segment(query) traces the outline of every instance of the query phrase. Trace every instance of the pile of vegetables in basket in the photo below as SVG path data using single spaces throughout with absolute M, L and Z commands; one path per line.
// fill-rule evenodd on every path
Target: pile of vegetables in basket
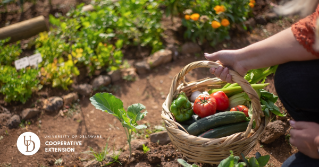
M 252 116 L 251 102 L 248 96 L 237 83 L 232 83 L 234 84 L 227 83 L 220 89 L 214 89 L 202 92 L 198 91 L 193 92 L 190 97 L 187 97 L 185 93 L 181 92 L 173 101 L 170 107 L 170 110 L 176 121 L 180 123 L 183 127 L 181 130 L 186 130 L 189 134 L 205 138 L 218 138 L 228 136 L 236 133 L 245 131 Z M 276 115 L 283 116 L 278 107 L 274 105 L 278 98 L 277 96 L 263 89 L 263 88 L 269 85 L 264 83 L 267 76 L 274 73 L 276 70 L 277 66 L 272 66 L 274 67 L 260 69 L 250 70 L 244 77 L 256 91 L 259 97 L 264 114 L 269 117 L 271 112 Z

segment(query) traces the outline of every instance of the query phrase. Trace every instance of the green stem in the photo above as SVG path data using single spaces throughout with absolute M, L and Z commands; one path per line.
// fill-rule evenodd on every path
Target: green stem
M 230 86 L 231 84 L 232 83 L 227 83 L 226 86 L 225 84 L 223 88 L 226 88 Z
M 223 91 L 225 93 L 230 93 L 242 91 L 244 90 L 240 87 L 242 86 L 233 86 L 235 87 L 230 87 L 219 89 L 213 89 L 209 91 L 209 94 L 214 93 L 218 91 Z M 257 89 L 262 89 L 268 85 L 270 83 L 265 83 L 267 84 L 251 84 L 252 88 Z

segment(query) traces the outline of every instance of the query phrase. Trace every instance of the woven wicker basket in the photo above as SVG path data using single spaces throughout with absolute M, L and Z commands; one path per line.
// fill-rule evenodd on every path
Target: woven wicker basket
M 174 78 L 168 95 L 163 105 L 162 116 L 169 136 L 173 145 L 191 162 L 218 164 L 224 159 L 230 155 L 230 150 L 232 150 L 236 156 L 242 153 L 246 156 L 253 148 L 257 142 L 258 137 L 263 131 L 269 121 L 268 117 L 264 117 L 258 96 L 256 92 L 245 79 L 236 72 L 231 70 L 229 71 L 233 81 L 239 84 L 248 95 L 251 100 L 251 106 L 253 109 L 253 116 L 246 131 L 234 134 L 226 137 L 209 139 L 207 138 L 203 138 L 191 135 L 184 131 L 179 129 L 178 127 L 184 129 L 179 123 L 175 121 L 170 111 L 170 107 L 174 97 L 175 97 L 181 92 L 185 92 L 188 97 L 193 92 L 197 90 L 201 91 L 208 90 L 212 88 L 220 88 L 226 83 L 217 78 L 210 78 L 199 80 L 194 82 L 186 83 L 185 76 L 188 72 L 196 68 L 204 67 L 207 68 L 215 67 L 216 68 L 220 66 L 219 64 L 209 61 L 198 61 L 186 65 Z M 253 119 L 256 123 L 255 129 L 252 129 Z

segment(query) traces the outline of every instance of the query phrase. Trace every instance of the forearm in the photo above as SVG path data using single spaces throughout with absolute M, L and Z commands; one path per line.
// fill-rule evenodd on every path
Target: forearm
M 246 70 L 262 68 L 284 63 L 292 61 L 302 61 L 318 59 L 319 57 L 316 56 L 307 51 L 295 38 L 290 27 L 289 29 L 284 30 L 277 34 L 264 40 L 248 46 L 239 50 L 241 56 L 236 56 L 237 62 L 243 66 Z

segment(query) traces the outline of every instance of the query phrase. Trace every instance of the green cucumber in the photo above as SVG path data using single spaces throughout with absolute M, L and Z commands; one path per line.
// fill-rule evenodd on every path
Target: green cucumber
M 228 136 L 236 133 L 245 131 L 247 129 L 249 122 L 243 122 L 241 123 L 231 124 L 215 128 L 208 131 L 200 135 L 199 136 L 199 137 L 208 138 L 219 138 Z
M 219 126 L 236 123 L 246 121 L 246 117 L 244 113 L 240 111 L 226 111 L 224 112 L 216 113 L 216 114 L 202 118 L 199 120 L 191 124 L 187 129 L 188 133 L 192 135 L 196 135 L 196 136 L 210 129 L 215 128 Z

